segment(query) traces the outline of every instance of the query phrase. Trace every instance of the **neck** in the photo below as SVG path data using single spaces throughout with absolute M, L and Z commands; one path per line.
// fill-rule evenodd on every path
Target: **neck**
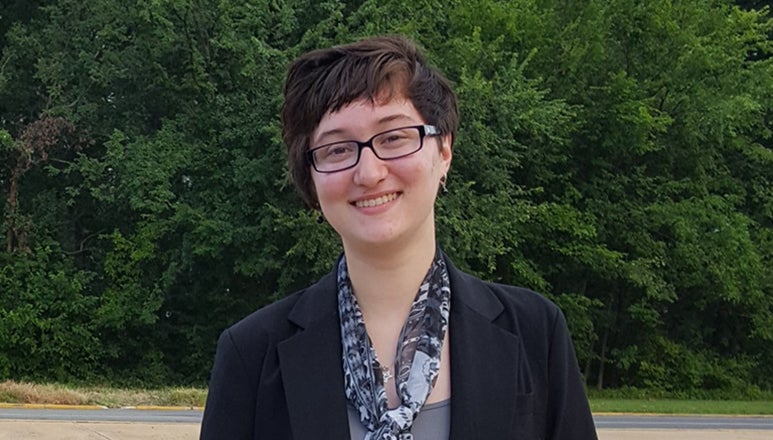
M 424 239 L 415 240 L 408 245 L 403 244 L 375 250 L 371 247 L 357 247 L 344 245 L 349 273 L 353 289 L 364 318 L 367 323 L 369 315 L 384 318 L 407 316 L 408 311 L 435 255 L 436 246 L 434 233 L 425 235 Z

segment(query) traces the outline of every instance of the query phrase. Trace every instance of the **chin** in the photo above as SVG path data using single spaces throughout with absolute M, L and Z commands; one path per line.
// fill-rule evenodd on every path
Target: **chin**
M 380 247 L 389 247 L 404 240 L 406 234 L 399 234 L 392 230 L 388 231 L 364 231 L 360 234 L 355 235 L 341 236 L 343 242 L 358 246 L 366 246 L 371 249 L 376 249 Z

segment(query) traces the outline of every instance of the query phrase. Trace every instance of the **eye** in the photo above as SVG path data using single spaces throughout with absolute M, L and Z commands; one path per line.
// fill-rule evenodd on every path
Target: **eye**
M 383 134 L 373 141 L 380 149 L 402 149 L 410 147 L 414 144 L 417 139 L 418 131 L 407 129 L 400 129 L 392 131 Z
M 382 143 L 386 144 L 398 142 L 407 138 L 407 137 L 404 132 L 391 132 L 393 133 L 389 133 L 382 139 Z
M 336 144 L 332 144 L 321 148 L 315 151 L 316 160 L 326 162 L 335 162 L 347 159 L 356 153 L 357 150 L 355 144 L 351 143 L 340 143 Z

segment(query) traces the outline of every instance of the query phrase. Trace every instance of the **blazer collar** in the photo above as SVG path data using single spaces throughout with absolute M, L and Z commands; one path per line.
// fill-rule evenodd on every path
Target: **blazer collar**
M 330 273 L 304 291 L 287 318 L 300 328 L 297 334 L 278 344 L 279 364 L 286 397 L 293 439 L 350 439 L 341 357 L 340 328 L 337 305 L 335 273 Z
M 500 439 L 517 438 L 511 430 L 516 407 L 516 395 L 523 392 L 517 389 L 518 366 L 522 363 L 520 341 L 516 335 L 496 324 L 496 320 L 504 310 L 504 306 L 487 285 L 480 280 L 457 270 L 446 257 L 451 284 L 452 297 L 450 324 L 451 388 L 451 440 L 460 440 L 473 438 Z
M 493 323 L 504 311 L 504 306 L 483 282 L 458 270 L 444 254 L 448 267 L 452 293 L 450 325 L 452 402 L 451 440 L 475 438 L 500 439 L 513 438 L 507 427 L 513 416 L 517 391 L 514 378 L 520 362 L 520 342 L 517 336 Z M 298 334 L 278 344 L 280 367 L 294 439 L 334 438 L 339 439 L 350 438 L 341 359 L 340 326 L 337 307 L 335 270 L 308 288 L 301 296 L 287 318 L 300 328 Z

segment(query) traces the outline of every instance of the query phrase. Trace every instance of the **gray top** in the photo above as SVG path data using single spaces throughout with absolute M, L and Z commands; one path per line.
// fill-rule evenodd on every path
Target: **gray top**
M 451 414 L 450 399 L 434 403 L 424 405 L 413 424 L 411 431 L 415 440 L 441 440 L 450 438 L 450 420 Z M 367 432 L 366 428 L 362 425 L 354 408 L 350 405 L 347 405 L 348 411 L 349 426 L 352 440 L 363 440 Z

